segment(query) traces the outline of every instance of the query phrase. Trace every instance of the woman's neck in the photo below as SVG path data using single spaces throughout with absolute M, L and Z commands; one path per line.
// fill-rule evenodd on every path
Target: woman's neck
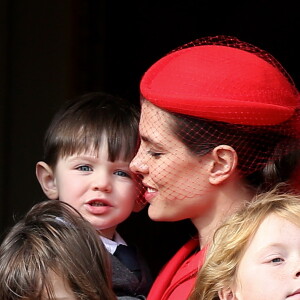
M 212 204 L 209 210 L 203 213 L 199 214 L 199 216 L 191 220 L 197 229 L 199 235 L 200 247 L 202 247 L 209 243 L 212 239 L 215 231 L 223 222 L 226 218 L 242 207 L 245 203 L 249 201 L 254 197 L 254 193 L 245 183 L 241 178 L 232 182 L 226 183 L 214 188 L 212 193 L 207 196 L 211 198 Z

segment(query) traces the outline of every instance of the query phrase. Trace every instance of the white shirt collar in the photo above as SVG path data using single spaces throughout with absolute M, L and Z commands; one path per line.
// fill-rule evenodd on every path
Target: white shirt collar
M 120 235 L 116 232 L 115 231 L 114 238 L 113 240 L 112 240 L 100 235 L 100 237 L 104 245 L 108 252 L 110 252 L 112 255 L 116 250 L 117 246 L 120 244 L 127 245 L 126 243 Z

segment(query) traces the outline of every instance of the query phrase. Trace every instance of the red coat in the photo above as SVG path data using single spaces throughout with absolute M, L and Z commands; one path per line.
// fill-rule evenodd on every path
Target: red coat
M 159 274 L 151 288 L 147 300 L 183 300 L 187 299 L 194 285 L 199 268 L 203 265 L 205 250 L 203 249 L 195 253 L 195 251 L 199 245 L 199 240 L 195 238 L 187 242 L 171 259 L 164 267 Z

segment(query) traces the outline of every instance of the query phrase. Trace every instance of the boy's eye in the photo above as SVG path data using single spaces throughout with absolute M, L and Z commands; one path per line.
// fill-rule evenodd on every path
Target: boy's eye
M 126 172 L 121 170 L 118 170 L 114 172 L 115 175 L 123 177 L 127 177 L 131 178 L 130 174 Z
M 84 172 L 92 171 L 92 168 L 91 167 L 86 165 L 83 165 L 76 168 L 76 169 L 80 171 L 86 171 Z

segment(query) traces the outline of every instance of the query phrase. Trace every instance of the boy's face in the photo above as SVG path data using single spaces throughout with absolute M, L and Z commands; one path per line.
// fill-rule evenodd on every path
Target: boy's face
M 233 299 L 244 300 L 282 300 L 286 299 L 293 300 L 300 299 L 300 228 L 294 224 L 273 214 L 271 214 L 263 221 L 246 250 L 238 268 L 237 275 L 237 281 Z
M 69 156 L 58 160 L 54 173 L 54 183 L 58 194 L 59 200 L 66 202 L 71 205 L 79 211 L 97 230 L 101 230 L 105 237 L 112 238 L 117 225 L 127 219 L 133 210 L 136 204 L 137 194 L 137 188 L 135 182 L 133 173 L 129 170 L 129 162 L 119 160 L 114 162 L 108 161 L 107 147 L 101 146 L 98 154 L 90 152 Z

